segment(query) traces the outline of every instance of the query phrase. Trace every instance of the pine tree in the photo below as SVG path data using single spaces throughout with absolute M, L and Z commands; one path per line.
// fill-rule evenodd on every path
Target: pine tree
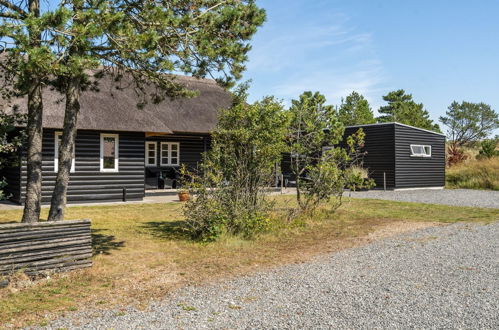
M 345 126 L 349 126 L 367 124 L 371 124 L 376 122 L 374 115 L 367 100 L 360 94 L 354 91 L 349 95 L 347 96 L 345 100 L 342 100 L 338 113 L 339 119 Z
M 406 94 L 404 90 L 400 89 L 389 93 L 382 97 L 384 101 L 388 102 L 388 105 L 380 107 L 379 112 L 382 115 L 377 118 L 378 122 L 396 122 L 434 131 L 440 132 L 439 126 L 430 119 L 428 111 L 424 109 L 423 103 L 416 103 L 413 99 L 411 94 Z

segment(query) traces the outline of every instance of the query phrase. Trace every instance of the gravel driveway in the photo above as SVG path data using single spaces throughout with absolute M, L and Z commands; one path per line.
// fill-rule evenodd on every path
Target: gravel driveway
M 307 263 L 284 266 L 271 271 L 259 273 L 207 286 L 184 288 L 161 302 L 155 303 L 146 311 L 138 311 L 132 308 L 122 311 L 108 311 L 97 316 L 87 313 L 73 314 L 71 318 L 59 320 L 52 324 L 51 328 L 68 327 L 131 329 L 136 328 L 193 328 L 315 328 L 470 328 L 499 329 L 499 221 L 489 225 L 459 224 L 427 228 L 416 232 L 374 242 L 368 245 L 321 257 Z
M 499 191 L 476 190 L 464 189 L 441 189 L 439 190 L 425 189 L 423 190 L 408 190 L 392 191 L 374 190 L 363 192 L 355 192 L 351 193 L 351 197 L 381 199 L 390 200 L 436 204 L 440 204 L 460 206 L 466 206 L 490 208 L 499 208 Z

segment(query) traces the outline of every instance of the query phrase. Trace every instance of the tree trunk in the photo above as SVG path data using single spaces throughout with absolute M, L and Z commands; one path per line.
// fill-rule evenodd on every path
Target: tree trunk
M 22 222 L 31 223 L 39 221 L 41 204 L 42 165 L 42 148 L 43 126 L 42 120 L 43 116 L 42 85 L 38 72 L 34 72 L 31 78 L 32 79 L 28 88 L 28 116 L 27 129 L 28 139 L 27 162 L 27 173 L 26 196 Z M 39 47 L 41 42 L 41 35 L 40 31 L 29 29 L 30 46 L 34 48 Z M 29 0 L 28 4 L 30 13 L 36 17 L 40 17 L 40 5 L 39 0 Z M 28 61 L 32 60 L 28 57 Z
M 64 220 L 64 215 L 67 199 L 67 190 L 72 162 L 74 156 L 75 144 L 75 140 L 77 132 L 77 120 L 80 109 L 80 100 L 81 90 L 80 77 L 73 77 L 68 79 L 66 86 L 66 102 L 64 122 L 64 129 L 61 143 L 59 147 L 59 167 L 54 190 L 52 195 L 48 221 L 60 221 Z
M 27 162 L 27 173 L 26 196 L 22 222 L 31 223 L 39 221 L 41 204 L 42 163 L 42 139 L 43 133 L 42 118 L 43 114 L 42 91 L 42 87 L 39 82 L 33 81 L 29 89 L 28 100 L 28 118 L 27 127 L 28 139 Z

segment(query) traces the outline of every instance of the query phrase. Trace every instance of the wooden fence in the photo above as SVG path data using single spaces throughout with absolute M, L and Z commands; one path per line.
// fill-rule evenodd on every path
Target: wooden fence
M 65 271 L 92 266 L 92 242 L 90 224 L 91 220 L 76 220 L 77 221 L 42 222 L 31 224 L 17 223 L 0 225 L 0 275 L 6 275 L 18 271 L 23 271 L 29 275 L 36 275 L 41 273 Z

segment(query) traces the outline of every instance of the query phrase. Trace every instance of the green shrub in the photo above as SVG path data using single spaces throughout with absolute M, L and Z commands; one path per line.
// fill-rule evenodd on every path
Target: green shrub
M 5 179 L 1 179 L 3 180 L 0 180 L 0 201 L 8 198 L 8 196 L 6 196 L 3 189 L 7 186 L 7 181 L 6 183 Z
M 220 111 L 218 126 L 213 135 L 212 149 L 205 154 L 199 173 L 186 173 L 192 179 L 185 184 L 189 189 L 193 198 L 187 202 L 184 211 L 192 238 L 208 241 L 216 240 L 225 233 L 250 238 L 259 233 L 268 229 L 270 223 L 269 214 L 273 204 L 266 198 L 269 186 L 273 182 L 275 165 L 280 162 L 285 145 L 284 141 L 287 124 L 287 115 L 283 110 L 282 104 L 269 97 L 253 104 L 247 104 L 245 94 L 236 96 L 236 103 L 229 109 Z
M 1 110 L 0 111 L 0 170 L 3 168 L 13 164 L 18 161 L 17 153 L 18 149 L 22 146 L 26 138 L 24 131 L 18 131 L 16 127 L 21 126 L 26 122 L 26 115 L 12 114 L 8 114 Z M 4 178 L 0 178 L 0 200 L 8 198 L 4 193 L 3 189 L 7 184 Z
M 360 150 L 364 142 L 365 135 L 362 129 L 347 138 L 346 146 L 341 146 L 345 129 L 343 125 L 338 119 L 338 115 L 333 106 L 327 105 L 325 96 L 319 93 L 304 92 L 297 100 L 293 100 L 289 111 L 291 119 L 288 131 L 288 141 L 291 154 L 291 169 L 296 180 L 297 202 L 302 212 L 311 213 L 322 203 L 330 202 L 333 209 L 341 205 L 344 189 L 349 187 L 362 188 L 365 184 L 368 188 L 371 182 L 361 179 L 358 174 L 349 169 L 353 166 L 361 166 L 364 153 Z
M 488 140 L 483 140 L 480 144 L 481 149 L 480 147 L 479 154 L 477 155 L 477 159 L 491 158 L 497 156 L 499 156 L 499 152 L 497 149 L 496 151 L 497 144 L 497 140 L 495 139 L 486 139 Z

